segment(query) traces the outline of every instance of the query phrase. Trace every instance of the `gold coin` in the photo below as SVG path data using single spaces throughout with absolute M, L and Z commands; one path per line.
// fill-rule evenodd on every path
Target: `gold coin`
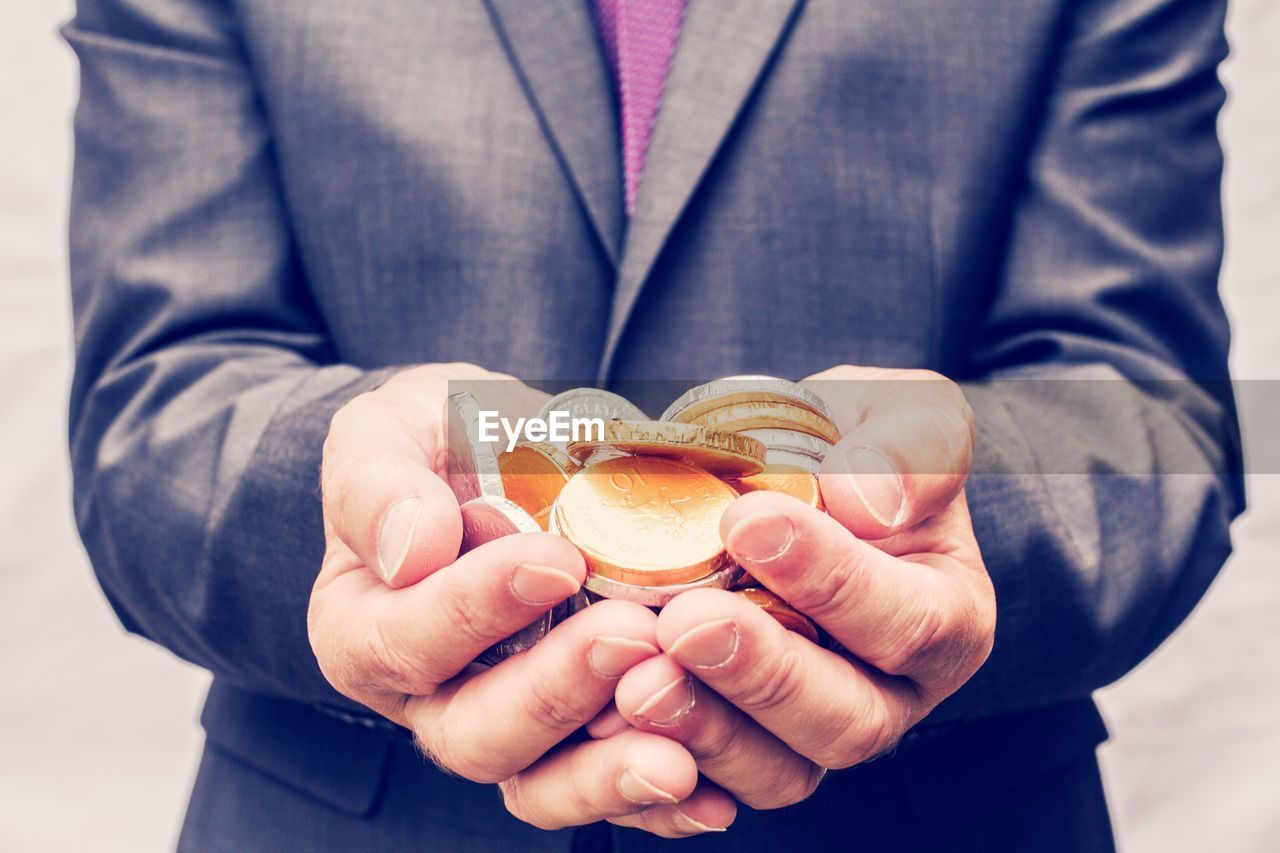
M 809 409 L 787 403 L 758 401 L 754 402 L 738 402 L 703 411 L 695 417 L 690 417 L 687 422 L 700 424 L 710 429 L 736 433 L 747 430 L 768 429 L 785 429 L 797 431 L 821 438 L 834 444 L 840 437 L 839 430 L 830 419 Z M 686 422 L 682 413 L 674 416 L 672 422 Z
M 764 469 L 765 447 L 759 440 L 694 424 L 648 421 L 611 420 L 605 423 L 602 438 L 572 442 L 567 447 L 569 454 L 579 460 L 591 457 L 606 448 L 640 456 L 661 457 L 691 464 L 722 477 L 742 477 L 758 473 Z
M 768 590 L 759 587 L 736 590 L 736 594 L 756 605 L 771 616 L 788 630 L 801 635 L 815 644 L 819 642 L 819 635 L 816 625 L 806 616 L 793 608 L 780 597 Z
M 690 583 L 733 565 L 720 540 L 719 524 L 722 513 L 738 497 L 735 491 L 712 474 L 687 464 L 653 456 L 610 458 L 575 473 L 554 503 L 550 529 L 572 542 L 583 554 L 590 571 L 623 583 L 647 586 Z
M 770 491 L 786 494 L 796 498 L 810 506 L 821 510 L 825 509 L 821 494 L 818 478 L 808 471 L 780 466 L 769 466 L 760 474 L 729 481 L 740 495 L 755 491 Z
M 578 466 L 567 454 L 552 445 L 539 443 L 518 444 L 513 450 L 502 453 L 497 459 L 505 496 L 532 516 L 545 531 L 551 505 Z

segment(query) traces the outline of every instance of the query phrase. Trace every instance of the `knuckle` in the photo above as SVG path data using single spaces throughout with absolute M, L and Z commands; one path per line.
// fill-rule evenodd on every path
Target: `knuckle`
M 453 772 L 469 781 L 481 784 L 494 784 L 500 782 L 508 775 L 508 771 L 491 760 L 481 757 L 470 755 L 467 750 L 462 750 L 462 755 L 453 757 L 454 764 L 452 768 Z
M 903 675 L 917 671 L 937 657 L 940 651 L 948 651 L 953 645 L 956 634 L 955 619 L 936 597 L 928 597 L 917 604 L 918 612 L 910 624 L 910 630 L 896 633 L 896 637 L 890 640 L 887 650 L 875 660 L 876 666 L 888 675 Z
M 995 620 L 994 598 L 984 598 L 967 599 L 963 618 L 960 622 L 957 635 L 952 642 L 954 649 L 952 653 L 955 686 L 970 678 L 985 662 L 994 646 Z
M 773 772 L 761 774 L 761 778 L 769 780 L 762 791 L 748 795 L 744 794 L 738 798 L 746 805 L 756 810 L 769 810 L 787 807 L 802 802 L 810 797 L 814 792 L 825 771 L 821 767 L 806 759 L 796 760 L 794 755 L 785 767 L 778 768 Z
M 369 465 L 372 459 L 369 453 L 350 459 L 336 453 L 332 459 L 322 464 L 321 480 L 321 499 L 323 511 L 327 520 L 331 522 L 341 521 L 346 512 L 350 497 L 359 491 L 363 479 L 368 477 Z
M 752 715 L 780 710 L 792 705 L 797 701 L 804 687 L 804 681 L 800 660 L 793 643 L 787 642 L 780 645 L 776 653 L 768 656 L 768 660 L 753 669 L 753 674 L 733 702 Z
M 370 694 L 364 679 L 359 676 L 359 667 L 354 654 L 348 649 L 342 648 L 322 649 L 313 642 L 320 670 L 325 679 L 342 695 L 355 701 L 367 704 L 366 697 Z
M 825 776 L 827 772 L 826 768 L 814 762 L 808 762 L 806 766 L 806 775 L 804 783 L 804 788 L 805 792 L 801 800 L 807 799 L 814 794 Z
M 359 701 L 351 677 L 353 670 L 354 657 L 343 644 L 334 640 L 330 626 L 326 624 L 325 611 L 322 605 L 322 596 L 314 592 L 308 604 L 308 610 L 306 619 L 309 642 L 323 676 L 337 690 L 345 696 Z
M 830 617 L 848 612 L 854 603 L 865 598 L 869 580 L 867 568 L 863 559 L 853 549 L 839 549 L 833 556 L 825 571 L 808 573 L 803 584 L 794 590 L 788 590 L 790 604 L 802 612 L 821 621 Z
M 492 784 L 501 782 L 511 774 L 492 759 L 492 752 L 475 743 L 473 739 L 457 737 L 445 730 L 446 726 L 440 726 L 431 732 L 415 731 L 415 740 L 420 752 L 440 769 L 452 775 L 480 784 Z
M 457 642 L 469 648 L 482 649 L 509 634 L 499 624 L 498 610 L 475 600 L 474 590 L 455 587 L 441 595 L 437 602 L 438 611 L 441 617 L 454 633 Z
M 497 784 L 505 808 L 512 816 L 524 821 L 523 787 L 517 775 L 501 781 Z
M 361 394 L 353 398 L 335 412 L 330 419 L 329 425 L 323 447 L 322 459 L 328 460 L 334 452 L 340 449 L 348 437 L 358 435 L 362 432 L 371 417 L 375 416 L 378 405 L 376 391 Z
M 958 418 L 971 428 L 973 420 L 972 409 L 961 386 L 949 377 L 935 371 L 926 369 L 911 369 L 904 372 L 905 378 L 924 383 L 919 392 L 910 394 L 911 398 L 948 416 Z
M 542 830 L 553 830 L 564 828 L 562 823 L 548 819 L 536 810 L 531 808 L 526 786 L 518 775 L 505 779 L 497 783 L 503 799 L 504 806 L 511 815 L 521 821 Z
M 942 596 L 933 596 L 921 601 L 919 611 L 906 632 L 874 663 L 888 675 L 928 675 L 943 682 L 942 686 L 966 680 L 987 659 L 994 641 L 995 613 L 993 596 L 976 596 L 965 594 L 958 603 Z
M 543 830 L 553 830 L 596 821 L 604 816 L 599 808 L 593 806 L 591 798 L 583 789 L 577 774 L 562 769 L 549 775 L 544 771 L 537 782 L 531 784 L 523 771 L 497 781 L 505 807 L 511 815 L 525 823 Z M 555 807 L 548 807 L 549 798 L 554 798 Z
M 389 686 L 405 694 L 418 695 L 427 695 L 433 692 L 438 685 L 437 677 L 427 669 L 420 657 L 412 654 L 388 634 L 379 620 L 373 620 L 365 646 L 365 653 L 360 663 L 363 679 L 368 685 Z
M 730 713 L 724 718 L 706 725 L 696 737 L 690 739 L 691 753 L 698 762 L 714 766 L 732 758 L 738 751 L 746 718 L 737 713 Z
M 440 770 L 450 775 L 459 776 L 462 775 L 454 770 L 455 764 L 451 756 L 448 741 L 434 737 L 432 730 L 415 726 L 412 730 L 414 744 L 420 754 L 428 761 Z
M 591 708 L 587 708 L 572 688 L 568 689 L 563 685 L 536 679 L 530 682 L 527 700 L 524 709 L 529 718 L 544 729 L 554 732 L 572 731 L 590 720 L 594 715 Z
M 993 595 L 985 596 L 976 607 L 977 612 L 975 629 L 976 639 L 974 653 L 978 665 L 984 663 L 989 656 L 993 648 L 997 623 L 997 611 Z
M 870 760 L 892 749 L 899 742 L 904 729 L 884 709 L 867 709 L 842 729 L 831 741 L 831 746 L 814 757 L 815 761 L 823 767 L 833 769 L 844 769 Z

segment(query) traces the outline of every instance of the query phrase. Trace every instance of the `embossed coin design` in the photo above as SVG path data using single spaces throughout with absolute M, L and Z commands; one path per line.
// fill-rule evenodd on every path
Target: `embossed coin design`
M 738 494 L 716 476 L 689 464 L 652 456 L 637 456 L 605 460 L 575 473 L 554 503 L 552 529 L 580 548 L 591 572 L 625 583 L 643 586 L 690 583 L 732 565 L 719 536 L 719 518 Z
M 673 459 L 693 465 L 719 476 L 740 477 L 758 473 L 764 469 L 765 447 L 755 439 L 705 428 L 699 425 L 646 421 L 629 421 L 615 420 L 606 422 L 603 439 L 597 440 L 570 442 L 568 449 L 570 455 L 579 459 L 591 458 L 593 466 L 599 458 L 596 452 L 605 447 L 631 454 Z
M 531 443 L 518 445 L 511 451 L 503 453 L 497 458 L 506 497 L 521 507 L 537 521 L 542 529 L 546 530 L 550 508 L 561 490 L 579 465 L 563 451 L 549 443 Z
M 475 397 L 466 391 L 449 396 L 445 403 L 446 445 L 447 449 L 446 478 L 460 506 L 482 496 L 504 497 L 502 479 L 493 444 L 479 442 L 480 409 Z

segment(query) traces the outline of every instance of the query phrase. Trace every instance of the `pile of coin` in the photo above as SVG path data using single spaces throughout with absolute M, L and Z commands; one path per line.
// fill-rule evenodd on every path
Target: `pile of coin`
M 741 376 L 712 381 L 681 394 L 655 422 L 621 396 L 600 389 L 577 388 L 555 396 L 543 406 L 539 419 L 563 412 L 571 419 L 600 419 L 604 429 L 566 441 L 522 441 L 507 450 L 499 443 L 481 440 L 481 408 L 469 392 L 450 395 L 446 409 L 449 482 L 461 506 L 465 552 L 504 535 L 543 530 L 560 535 L 578 547 L 589 569 L 580 595 L 488 651 L 480 660 L 490 663 L 530 647 L 563 618 L 601 598 L 624 599 L 657 608 L 688 589 L 707 588 L 731 589 L 775 617 L 781 624 L 817 642 L 819 635 L 813 623 L 739 569 L 722 544 L 718 526 L 723 512 L 739 495 L 758 490 L 780 491 L 822 509 L 817 469 L 840 434 L 825 403 L 809 390 L 791 381 L 765 376 Z

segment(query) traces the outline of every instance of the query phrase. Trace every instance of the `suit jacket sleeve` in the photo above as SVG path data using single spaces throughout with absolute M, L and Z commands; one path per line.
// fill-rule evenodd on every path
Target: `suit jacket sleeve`
M 300 699 L 340 702 L 319 672 L 306 637 L 306 604 L 324 547 L 317 487 L 320 453 L 331 415 L 348 399 L 383 382 L 389 373 L 336 364 L 323 323 L 309 300 L 291 243 L 268 130 L 227 11 L 213 2 L 85 0 L 64 32 L 81 65 L 70 239 L 77 358 L 70 417 L 76 519 L 100 583 L 124 625 L 240 686 Z
M 1189 614 L 1230 551 L 1228 526 L 1243 504 L 1239 441 L 1226 365 L 1228 329 L 1216 291 L 1222 248 L 1220 185 L 1222 159 L 1214 125 L 1224 97 L 1216 67 L 1225 54 L 1222 0 L 1091 0 L 1066 7 L 1058 66 L 1042 92 L 1043 102 L 1011 213 L 1009 243 L 983 327 L 972 342 L 967 386 L 980 429 L 973 477 L 968 488 L 976 531 L 995 584 L 999 609 L 996 646 L 988 663 L 965 688 L 940 708 L 932 721 L 1010 711 L 1079 697 L 1120 677 L 1153 650 Z

